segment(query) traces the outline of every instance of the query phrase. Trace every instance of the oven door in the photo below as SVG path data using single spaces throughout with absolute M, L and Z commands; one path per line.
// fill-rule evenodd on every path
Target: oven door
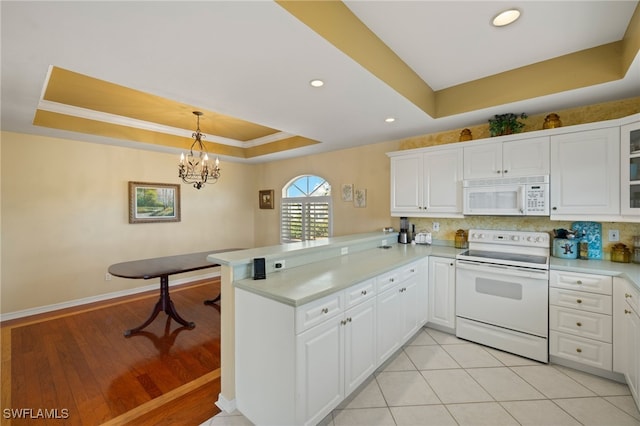
M 456 315 L 465 318 L 546 338 L 548 334 L 548 271 L 475 262 L 460 260 L 456 261 Z
M 473 181 L 466 181 L 463 190 L 463 214 L 468 215 L 504 215 L 517 216 L 526 214 L 525 205 L 525 195 L 526 197 L 525 185 L 519 184 L 487 186 L 473 186 Z

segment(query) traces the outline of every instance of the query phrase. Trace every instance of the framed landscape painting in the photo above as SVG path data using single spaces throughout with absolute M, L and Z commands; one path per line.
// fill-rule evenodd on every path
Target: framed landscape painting
M 180 184 L 170 184 L 139 182 L 129 182 L 129 223 L 180 222 Z

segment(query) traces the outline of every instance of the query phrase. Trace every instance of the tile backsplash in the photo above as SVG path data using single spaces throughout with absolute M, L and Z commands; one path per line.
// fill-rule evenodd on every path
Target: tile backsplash
M 496 229 L 530 231 L 548 232 L 553 236 L 553 229 L 570 229 L 573 221 L 552 221 L 545 217 L 507 217 L 485 216 L 475 216 L 462 219 L 434 218 L 409 218 L 410 223 L 415 225 L 416 232 L 431 232 L 434 240 L 453 240 L 457 229 Z M 620 242 L 633 248 L 633 236 L 640 235 L 640 223 L 606 222 L 601 222 L 602 226 L 604 260 L 610 259 L 611 247 L 618 242 L 608 242 L 608 230 L 618 230 L 620 235 Z M 434 222 L 439 223 L 439 230 L 434 232 L 433 227 Z M 395 226 L 399 228 L 399 220 Z

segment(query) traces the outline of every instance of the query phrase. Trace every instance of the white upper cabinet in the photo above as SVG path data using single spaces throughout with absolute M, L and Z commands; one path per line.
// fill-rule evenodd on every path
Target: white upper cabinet
M 593 215 L 611 216 L 620 215 L 620 127 L 605 128 L 551 136 L 551 170 L 550 191 L 551 219 L 559 219 L 555 216 L 589 217 L 593 221 Z
M 422 205 L 423 183 L 423 154 L 413 154 L 391 157 L 391 189 L 390 193 L 391 199 L 391 212 L 402 216 L 411 213 L 417 212 Z
M 640 121 L 621 126 L 621 150 L 622 156 L 621 179 L 621 215 L 627 215 L 640 216 Z
M 453 148 L 434 151 L 424 155 L 424 161 L 423 212 L 430 213 L 462 213 L 462 183 L 463 153 L 462 148 Z
M 504 177 L 513 177 L 543 175 L 549 175 L 549 137 L 539 137 L 537 138 L 500 142 L 486 143 L 464 147 L 464 179 L 474 179 Z
M 462 217 L 462 187 L 463 153 L 461 147 L 414 152 L 406 155 L 391 156 L 391 180 L 391 216 L 428 216 L 437 214 L 441 217 Z

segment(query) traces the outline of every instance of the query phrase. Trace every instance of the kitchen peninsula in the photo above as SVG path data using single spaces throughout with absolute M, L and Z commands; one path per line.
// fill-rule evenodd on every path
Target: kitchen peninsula
M 310 241 L 211 255 L 207 259 L 221 265 L 222 324 L 221 337 L 221 359 L 222 377 L 221 392 L 217 405 L 225 411 L 233 411 L 236 407 L 236 368 L 237 356 L 236 349 L 237 307 L 236 298 L 239 294 L 248 293 L 293 309 L 298 306 L 336 294 L 357 283 L 369 280 L 392 270 L 435 255 L 453 259 L 459 250 L 447 246 L 397 245 L 397 233 L 371 233 L 336 237 L 320 241 Z M 265 280 L 251 280 L 253 258 L 265 257 L 267 276 Z M 275 261 L 283 261 L 286 267 L 281 270 L 275 270 Z M 259 323 L 260 317 L 256 316 L 254 320 Z M 426 289 L 426 275 L 423 280 Z M 395 281 L 400 279 L 391 277 Z
M 427 321 L 427 260 L 438 258 L 453 266 L 459 250 L 449 246 L 396 244 L 397 234 L 379 232 L 210 255 L 208 260 L 222 265 L 222 386 L 217 405 L 228 413 L 237 408 L 251 421 L 261 424 L 315 424 L 366 378 Z M 627 282 L 635 289 L 640 289 L 640 272 L 638 266 L 598 261 L 571 261 L 552 259 L 550 270 L 605 275 L 618 279 Z M 265 257 L 267 276 L 266 280 L 252 280 L 253 258 Z M 339 374 L 334 375 L 325 368 L 319 372 L 307 367 L 325 363 L 334 362 Z M 405 321 L 398 332 L 393 331 L 394 324 Z M 305 381 L 313 381 L 314 387 L 305 387 Z M 276 270 L 277 263 L 284 267 Z

